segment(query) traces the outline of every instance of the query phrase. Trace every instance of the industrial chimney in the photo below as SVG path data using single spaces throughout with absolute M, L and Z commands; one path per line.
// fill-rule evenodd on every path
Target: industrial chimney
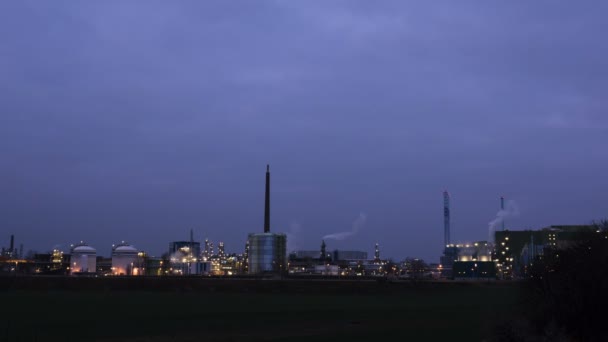
M 270 231 L 270 178 L 269 165 L 267 165 L 266 179 L 265 190 L 265 204 L 264 225 L 264 233 L 269 233 Z
M 444 245 L 447 246 L 450 244 L 450 197 L 448 192 L 444 191 L 443 195 L 444 199 Z

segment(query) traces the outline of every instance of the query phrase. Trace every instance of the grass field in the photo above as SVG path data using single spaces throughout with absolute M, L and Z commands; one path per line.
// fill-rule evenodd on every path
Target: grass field
M 0 301 L 2 305 L 0 341 L 206 341 L 310 341 L 314 338 L 318 341 L 374 341 L 381 338 L 397 341 L 433 341 L 437 340 L 468 341 L 483 341 L 496 321 L 508 319 L 511 309 L 518 299 L 518 287 L 506 285 L 468 285 L 405 289 L 398 293 L 380 294 L 238 293 L 210 292 L 60 291 L 51 292 L 8 290 L 0 292 Z

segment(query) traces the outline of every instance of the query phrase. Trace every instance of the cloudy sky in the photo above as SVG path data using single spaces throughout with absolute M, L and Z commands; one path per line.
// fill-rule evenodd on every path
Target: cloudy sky
M 519 214 L 506 222 L 510 229 L 538 228 L 553 224 L 581 224 L 608 217 L 608 45 L 606 41 L 608 4 L 604 1 L 566 2 L 544 1 L 242 1 L 3 1 L 0 6 L 0 245 L 7 246 L 10 233 L 28 249 L 43 251 L 83 240 L 96 247 L 101 255 L 110 255 L 111 244 L 124 240 L 159 256 L 172 240 L 187 239 L 192 228 L 196 238 L 224 241 L 228 251 L 242 252 L 247 233 L 263 231 L 264 165 L 272 164 L 272 231 L 289 233 L 291 249 L 318 249 L 323 235 L 357 230 L 341 241 L 327 240 L 328 248 L 372 250 L 377 241 L 384 257 L 417 256 L 437 263 L 443 243 L 442 193 L 446 188 L 452 195 L 452 238 L 457 241 L 487 240 L 489 224 L 496 216 L 501 194 L 516 203 Z

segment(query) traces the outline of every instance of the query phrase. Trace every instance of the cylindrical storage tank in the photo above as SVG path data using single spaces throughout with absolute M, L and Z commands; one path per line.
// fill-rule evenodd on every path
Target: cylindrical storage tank
M 138 261 L 138 250 L 133 246 L 127 243 L 123 243 L 113 247 L 112 254 L 112 275 L 134 275 L 134 268 L 139 268 Z
M 96 273 L 96 249 L 84 243 L 82 243 L 75 246 L 71 248 L 70 266 L 70 270 L 72 274 L 77 273 Z
M 249 253 L 248 257 L 249 269 L 249 274 L 280 273 L 286 271 L 286 234 L 266 233 L 256 233 L 254 234 L 250 234 L 248 239 L 249 243 Z

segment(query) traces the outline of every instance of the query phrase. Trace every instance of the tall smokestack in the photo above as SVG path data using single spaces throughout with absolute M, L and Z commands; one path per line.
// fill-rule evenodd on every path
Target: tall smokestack
M 501 211 L 505 212 L 504 211 L 504 198 L 505 197 L 501 196 L 500 201 L 500 205 Z M 505 229 L 505 220 L 503 216 L 502 223 L 502 231 L 506 230 Z
M 14 235 L 11 235 L 10 238 L 10 247 L 9 252 L 12 254 L 14 251 Z
M 450 197 L 448 192 L 444 191 L 443 195 L 444 199 L 444 245 L 447 245 L 446 246 L 450 244 Z
M 265 204 L 264 225 L 264 232 L 269 234 L 270 230 L 270 178 L 269 165 L 267 165 L 266 179 L 265 192 Z
M 190 253 L 193 254 L 194 241 L 193 234 L 193 229 L 191 229 L 190 232 Z

